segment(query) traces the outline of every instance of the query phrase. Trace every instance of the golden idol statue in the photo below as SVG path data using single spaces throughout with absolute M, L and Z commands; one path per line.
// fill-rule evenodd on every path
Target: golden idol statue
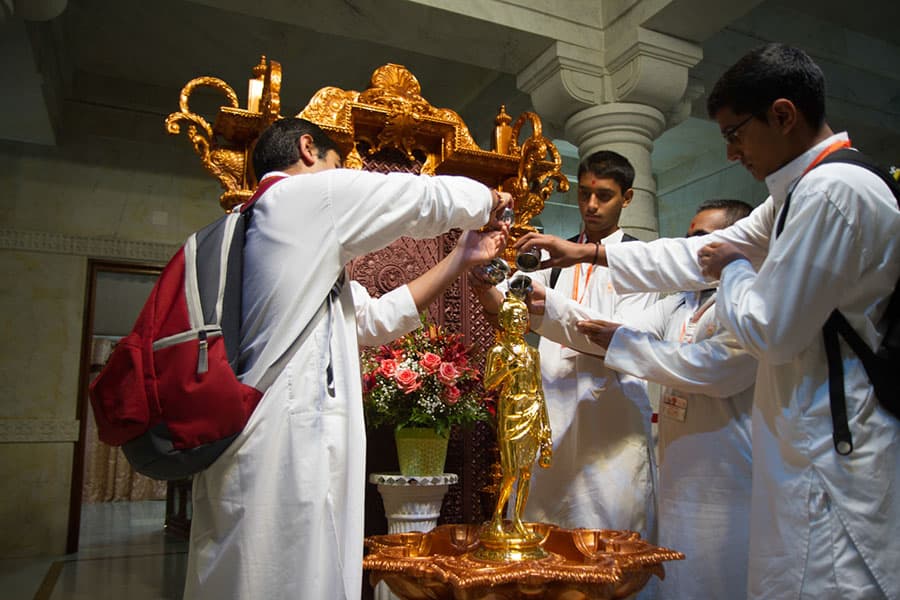
M 487 390 L 500 389 L 497 413 L 497 434 L 502 475 L 498 497 L 491 521 L 482 532 L 481 545 L 475 556 L 492 560 L 513 560 L 525 558 L 540 558 L 547 555 L 540 547 L 545 533 L 523 522 L 522 517 L 527 500 L 532 467 L 536 458 L 540 452 L 540 467 L 550 467 L 552 451 L 551 432 L 541 380 L 539 353 L 525 341 L 524 336 L 529 326 L 529 314 L 525 302 L 513 290 L 507 294 L 499 309 L 498 318 L 499 330 L 496 344 L 488 352 L 484 374 L 484 384 Z M 516 488 L 513 516 L 510 523 L 504 523 L 504 507 L 510 499 L 514 484 Z

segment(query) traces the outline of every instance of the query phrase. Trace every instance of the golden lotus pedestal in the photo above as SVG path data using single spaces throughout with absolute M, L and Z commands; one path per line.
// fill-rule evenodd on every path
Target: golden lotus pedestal
M 609 530 L 564 529 L 544 524 L 532 524 L 533 529 L 543 536 L 542 550 L 548 555 L 543 558 L 524 558 L 520 560 L 486 560 L 483 556 L 480 525 L 442 525 L 426 533 L 418 532 L 372 536 L 366 539 L 367 554 L 362 565 L 369 572 L 372 585 L 384 580 L 394 594 L 405 600 L 507 600 L 539 598 L 549 600 L 599 600 L 628 598 L 643 588 L 653 574 L 664 579 L 663 561 L 684 559 L 684 554 L 653 545 L 641 539 L 637 532 Z

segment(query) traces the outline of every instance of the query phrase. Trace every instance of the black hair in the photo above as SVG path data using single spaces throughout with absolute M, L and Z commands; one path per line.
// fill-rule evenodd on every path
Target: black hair
M 254 149 L 252 158 L 254 171 L 257 179 L 261 179 L 266 173 L 287 168 L 297 163 L 300 159 L 300 154 L 298 142 L 302 135 L 310 135 L 319 159 L 324 158 L 329 150 L 340 152 L 332 139 L 317 125 L 307 120 L 299 118 L 284 118 L 276 121 L 259 136 Z
M 591 172 L 595 177 L 603 179 L 613 179 L 619 186 L 623 194 L 632 187 L 635 175 L 634 169 L 630 162 L 623 156 L 613 151 L 597 151 L 586 158 L 580 163 L 577 175 L 579 179 L 585 172 Z
M 822 70 L 805 52 L 797 48 L 778 43 L 771 43 L 756 48 L 745 55 L 719 78 L 707 99 L 707 113 L 712 119 L 722 108 L 729 108 L 737 115 L 750 114 L 765 121 L 768 109 L 775 100 L 782 98 L 790 100 L 804 116 L 809 126 L 817 129 L 825 123 L 825 82 Z
M 730 226 L 737 221 L 747 216 L 752 212 L 753 208 L 750 204 L 739 200 L 731 199 L 711 199 L 703 202 L 696 209 L 695 214 L 708 210 L 721 209 L 725 211 L 726 226 Z

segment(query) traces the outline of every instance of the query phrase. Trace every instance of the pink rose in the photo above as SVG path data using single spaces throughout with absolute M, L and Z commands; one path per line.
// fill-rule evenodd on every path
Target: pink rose
M 421 385 L 421 381 L 418 380 L 418 375 L 411 369 L 404 368 L 398 370 L 395 377 L 399 387 L 404 393 L 408 394 L 418 389 Z
M 459 401 L 461 394 L 460 390 L 455 386 L 450 386 L 445 388 L 445 402 L 449 405 L 454 405 Z
M 448 386 L 453 386 L 461 373 L 453 363 L 446 362 L 442 362 L 440 366 L 438 376 L 442 383 Z
M 423 369 L 428 373 L 434 373 L 442 363 L 440 356 L 431 352 L 425 352 L 419 362 Z
M 392 377 L 396 373 L 398 368 L 397 361 L 393 359 L 383 359 L 380 364 L 379 369 L 382 374 L 387 377 Z

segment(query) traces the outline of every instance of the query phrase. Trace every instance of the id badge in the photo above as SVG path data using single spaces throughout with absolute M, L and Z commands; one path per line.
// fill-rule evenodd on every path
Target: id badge
M 669 394 L 663 398 L 660 408 L 660 413 L 663 417 L 681 422 L 685 422 L 688 402 L 686 398 L 673 394 Z

